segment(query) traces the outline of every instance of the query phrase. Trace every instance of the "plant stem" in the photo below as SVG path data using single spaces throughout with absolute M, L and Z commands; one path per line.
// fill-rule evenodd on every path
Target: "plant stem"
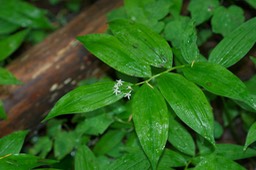
M 149 84 L 150 81 L 162 75 L 163 74 L 170 72 L 177 69 L 183 68 L 187 65 L 178 65 L 180 66 L 173 67 L 162 72 L 154 75 L 148 79 L 143 81 L 136 84 L 134 85 L 138 86 L 142 84 L 147 83 L 152 89 L 153 86 Z

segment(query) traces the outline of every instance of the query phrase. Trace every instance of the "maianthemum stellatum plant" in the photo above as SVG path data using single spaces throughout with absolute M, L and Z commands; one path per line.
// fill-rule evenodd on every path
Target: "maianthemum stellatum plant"
M 127 149 L 125 154 L 110 163 L 107 169 L 161 169 L 179 167 L 183 166 L 187 169 L 245 169 L 234 161 L 256 155 L 256 150 L 247 147 L 255 141 L 256 137 L 248 134 L 246 144 L 242 146 L 231 144 L 216 144 L 214 135 L 215 127 L 213 111 L 206 95 L 206 91 L 216 95 L 231 99 L 246 109 L 255 112 L 256 108 L 256 100 L 255 95 L 251 94 L 244 83 L 227 68 L 238 62 L 252 47 L 255 43 L 256 37 L 256 18 L 252 18 L 239 26 L 226 36 L 211 52 L 208 59 L 200 54 L 196 42 L 197 38 L 194 26 L 195 22 L 187 17 L 180 16 L 169 21 L 165 29 L 166 39 L 170 41 L 173 46 L 173 50 L 165 39 L 157 33 L 143 24 L 131 20 L 116 18 L 109 22 L 109 34 L 91 34 L 79 37 L 78 40 L 95 56 L 115 70 L 131 77 L 136 77 L 137 82 L 130 82 L 120 79 L 113 81 L 109 80 L 78 87 L 61 98 L 47 116 L 46 121 L 56 116 L 71 113 L 87 113 L 114 103 L 125 97 L 131 106 L 129 121 L 132 121 L 136 134 L 135 138 L 139 141 L 133 149 Z M 78 154 L 90 153 L 92 160 L 95 158 L 89 148 L 83 146 L 78 150 Z M 95 166 L 88 158 L 80 159 L 82 166 Z M 98 154 L 100 149 L 105 148 L 103 143 L 102 148 L 92 149 Z M 194 137 L 187 129 L 195 131 Z M 249 133 L 255 133 L 254 127 Z M 198 151 L 195 145 L 194 140 L 196 140 Z M 120 138 L 125 140 L 124 135 Z
M 191 0 L 188 6 L 191 17 L 181 15 L 182 0 L 124 0 L 124 6 L 108 14 L 109 31 L 103 34 L 91 34 L 77 37 L 84 47 L 102 61 L 117 71 L 117 79 L 113 80 L 109 78 L 100 80 L 95 83 L 86 83 L 71 91 L 61 98 L 43 121 L 49 121 L 47 126 L 46 135 L 37 139 L 37 143 L 29 152 L 44 158 L 53 150 L 55 157 L 60 161 L 71 152 L 75 157 L 74 165 L 76 170 L 90 170 L 94 169 L 125 170 L 132 169 L 139 170 L 150 169 L 164 170 L 168 169 L 219 170 L 241 170 L 246 168 L 236 160 L 246 159 L 256 156 L 255 144 L 256 138 L 256 127 L 255 118 L 256 106 L 255 77 L 245 83 L 228 69 L 240 61 L 256 43 L 256 17 L 245 20 L 242 8 L 236 5 L 224 6 L 217 0 Z M 218 143 L 218 138 L 222 135 L 221 126 L 214 117 L 213 108 L 210 103 L 217 98 L 221 98 L 226 112 L 223 116 L 225 127 L 229 126 L 238 114 L 234 108 L 243 110 L 242 117 L 249 122 L 249 130 L 244 145 L 225 143 Z M 222 40 L 208 52 L 208 57 L 201 54 L 199 48 L 214 33 L 223 36 Z M 55 117 L 67 114 L 75 114 L 71 121 L 78 124 L 71 130 L 65 130 L 61 126 L 66 120 L 52 119 Z M 211 28 L 201 28 L 205 22 L 211 22 Z M 245 2 L 256 8 L 255 2 L 249 0 Z M 4 159 L 6 155 L 2 154 L 0 158 L 0 164 Z

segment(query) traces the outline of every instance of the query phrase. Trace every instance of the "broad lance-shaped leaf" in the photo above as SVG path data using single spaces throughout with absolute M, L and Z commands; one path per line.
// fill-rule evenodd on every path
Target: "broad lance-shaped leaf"
M 193 139 L 190 133 L 187 131 L 185 127 L 180 124 L 177 120 L 175 120 L 174 116 L 170 116 L 169 123 L 169 132 L 168 141 L 178 150 L 186 154 L 193 156 L 195 155 L 195 144 Z
M 113 90 L 115 83 L 116 82 L 109 81 L 105 82 L 100 82 L 95 84 L 89 85 L 81 86 L 71 91 L 65 95 L 56 103 L 54 107 L 47 116 L 44 121 L 52 118 L 59 115 L 74 113 L 83 113 L 95 110 L 97 109 L 113 103 L 117 101 L 123 97 L 124 95 L 125 94 L 121 93 L 117 95 L 114 94 Z
M 85 145 L 81 145 L 83 146 L 80 146 L 77 150 L 75 157 L 75 170 L 95 170 L 99 169 L 98 165 L 96 161 L 96 158 L 92 151 Z
M 225 37 L 212 51 L 209 57 L 209 61 L 215 63 L 222 65 L 225 67 L 229 67 L 236 63 L 242 58 L 246 55 L 247 52 L 252 48 L 256 41 L 256 17 L 254 17 L 241 25 Z
M 216 144 L 216 146 L 215 153 L 220 156 L 222 156 L 229 159 L 234 160 L 247 159 L 245 158 L 255 157 L 256 155 L 256 150 L 254 149 L 249 148 L 246 150 L 243 149 L 243 146 L 238 145 L 234 144 Z
M 145 154 L 142 150 L 136 150 L 129 153 L 125 154 L 121 157 L 114 161 L 108 167 L 104 167 L 108 170 L 131 170 L 135 169 L 142 170 L 146 170 L 150 168 L 150 163 L 147 158 Z
M 195 61 L 203 61 L 207 59 L 203 58 L 199 52 L 199 50 L 197 44 L 197 36 L 194 22 L 188 17 L 179 17 L 173 20 L 172 20 L 167 24 L 165 29 L 164 32 L 167 40 L 171 41 L 172 45 L 176 48 L 180 50 L 182 56 L 176 55 L 180 61 L 184 60 L 184 64 L 187 63 L 191 63 Z
M 190 157 L 187 156 L 175 151 L 169 149 L 165 149 L 159 163 L 158 169 L 165 170 L 170 168 L 171 167 L 182 167 L 187 165 L 190 158 Z M 181 144 L 184 141 L 180 141 Z
M 17 131 L 13 133 L 0 139 L 0 159 L 5 156 L 9 154 L 18 154 L 20 151 L 23 145 L 25 137 L 27 133 L 27 131 Z
M 0 67 L 0 85 L 4 85 L 15 84 L 21 84 L 21 82 L 15 78 L 15 76 L 10 72 L 6 69 Z
M 133 54 L 133 52 L 126 48 L 126 45 L 121 43 L 117 38 L 111 35 L 105 34 L 91 34 L 83 36 L 77 38 L 89 51 L 102 61 L 118 71 L 119 71 L 128 75 L 139 77 L 150 77 L 151 73 L 150 66 L 146 64 L 134 59 L 136 55 L 137 54 Z
M 134 59 L 139 61 L 141 62 L 145 62 L 150 65 L 157 67 L 163 67 L 168 68 L 172 67 L 172 52 L 170 47 L 168 43 L 161 36 L 145 26 L 131 21 L 125 20 L 115 20 L 109 24 L 111 30 L 115 37 L 117 37 L 122 43 L 126 45 L 126 49 L 127 48 L 135 54 L 136 54 Z
M 168 110 L 164 99 L 160 93 L 156 88 L 151 88 L 145 83 L 136 93 L 132 102 L 133 118 L 135 129 L 141 145 L 149 160 L 153 169 L 156 169 L 159 159 L 164 149 L 168 136 L 169 118 L 168 114 Z
M 176 114 L 182 121 L 199 134 L 207 140 L 214 145 L 215 144 L 214 137 L 214 129 L 213 131 L 214 124 L 214 120 L 212 111 L 211 107 L 206 98 L 203 92 L 193 83 L 189 81 L 182 76 L 178 74 L 171 73 L 167 73 L 162 75 L 157 78 L 158 86 L 161 92 L 172 108 Z
M 245 146 L 244 144 L 244 149 L 245 151 L 247 147 L 251 144 L 256 141 L 256 122 L 252 124 L 248 132 L 246 139 Z
M 215 94 L 244 102 L 253 108 L 255 108 L 256 102 L 251 101 L 252 99 L 249 94 L 247 88 L 243 82 L 231 72 L 224 67 L 218 64 L 210 63 L 205 63 L 207 62 L 203 63 L 194 63 L 193 66 L 188 66 L 182 69 L 183 72 L 186 78 L 199 85 L 203 87 L 207 90 Z
M 28 33 L 30 31 L 26 30 L 21 30 L 23 31 L 20 31 L 12 35 L 7 37 L 7 38 L 1 40 L 0 43 L 0 61 L 4 60 L 6 58 L 14 52 L 21 44 Z
M 208 155 L 202 158 L 202 160 L 198 165 L 197 163 L 196 167 L 192 169 L 195 170 L 229 170 L 244 170 L 246 169 L 239 164 L 231 160 L 226 158 L 226 157 L 219 156 L 214 154 L 210 154 L 212 155 Z

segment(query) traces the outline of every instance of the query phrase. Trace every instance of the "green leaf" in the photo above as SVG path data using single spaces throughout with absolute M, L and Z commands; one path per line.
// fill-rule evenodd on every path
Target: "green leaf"
M 244 19 L 243 9 L 237 6 L 233 5 L 232 5 L 228 8 L 226 8 L 222 6 L 218 7 L 214 12 L 211 22 L 213 32 L 222 34 L 224 37 L 230 33 L 244 22 L 245 18 Z
M 161 92 L 172 108 L 176 114 L 182 121 L 199 134 L 207 140 L 214 145 L 215 144 L 214 139 L 214 132 L 213 128 L 214 124 L 214 120 L 212 111 L 211 107 L 206 98 L 203 92 L 193 83 L 187 80 L 179 74 L 167 73 L 162 75 L 157 78 L 158 86 Z
M 161 158 L 159 162 L 159 165 L 157 169 L 159 170 L 160 169 L 169 169 L 171 167 L 179 167 L 186 166 L 188 162 L 188 158 L 181 154 L 175 151 L 167 149 L 165 149 Z
M 108 23 L 115 20 L 120 19 L 126 19 L 128 16 L 127 15 L 124 7 L 120 7 L 120 8 L 115 9 L 111 11 L 107 14 L 107 19 Z
M 170 4 L 171 6 L 170 0 L 158 0 L 152 3 L 150 3 L 145 6 L 145 10 L 147 13 L 148 18 L 154 19 L 156 20 L 160 20 L 164 18 L 169 12 Z
M 204 62 L 206 63 L 194 63 L 193 66 L 188 66 L 183 69 L 182 70 L 186 78 L 199 85 L 203 87 L 207 90 L 215 94 L 237 100 L 244 101 L 248 100 L 248 96 L 249 94 L 247 89 L 244 83 L 237 77 L 231 72 L 224 67 L 220 65 L 212 63 L 208 63 Z
M 250 93 L 256 95 L 256 90 L 255 86 L 256 82 L 256 75 L 255 75 L 251 77 L 248 81 L 244 82 L 248 89 Z
M 142 150 L 136 150 L 136 151 L 126 154 L 120 158 L 116 160 L 111 164 L 107 168 L 107 170 L 134 170 L 136 169 L 141 170 L 145 170 L 150 168 L 150 164 L 146 156 Z
M 25 154 L 13 154 L 15 155 L 10 155 L 0 159 L 0 169 L 5 170 L 27 170 L 32 169 L 39 166 L 45 165 L 49 165 L 55 163 L 56 163 L 56 161 L 50 160 L 42 160 L 36 157 L 36 156 Z
M 188 9 L 191 13 L 192 18 L 196 23 L 196 25 L 198 25 L 208 20 L 212 15 L 214 11 L 219 5 L 219 1 L 217 0 L 192 0 L 194 1 L 190 1 L 188 8 Z
M 75 157 L 75 170 L 95 170 L 99 169 L 97 164 L 96 159 L 93 153 L 86 145 L 81 145 L 83 146 L 80 146 L 77 150 Z
M 243 148 L 243 146 L 232 144 L 216 144 L 216 148 L 215 153 L 220 156 L 222 156 L 229 159 L 234 160 L 247 159 L 245 158 L 255 157 L 256 155 L 256 151 L 255 149 L 251 149 L 249 148 L 245 151 Z
M 20 31 L 12 35 L 7 37 L 7 38 L 1 40 L 0 43 L 0 61 L 4 60 L 6 58 L 14 52 L 21 44 L 24 40 L 24 39 L 28 33 L 30 31 L 28 30 L 23 30 L 21 31 Z
M 225 37 L 212 51 L 209 57 L 209 61 L 215 63 L 222 65 L 225 67 L 229 67 L 236 63 L 242 58 L 245 56 L 248 51 L 252 48 L 256 41 L 256 28 L 255 30 L 256 24 L 256 17 L 254 17 L 241 25 Z
M 30 154 L 35 155 L 39 155 L 40 158 L 45 158 L 51 150 L 52 148 L 52 142 L 48 136 L 43 136 L 38 139 L 33 147 L 30 147 L 29 152 Z
M 54 107 L 43 121 L 48 120 L 56 116 L 65 114 L 76 113 L 82 113 L 92 111 L 102 107 L 106 106 L 115 102 L 122 98 L 125 94 L 121 94 L 115 95 L 113 92 L 113 87 L 114 89 L 115 82 L 109 81 L 105 81 L 107 82 L 101 82 L 90 85 L 87 85 L 81 86 L 71 91 L 65 95 L 56 103 Z
M 197 37 L 194 23 L 193 22 L 190 18 L 186 17 L 179 17 L 172 20 L 166 25 L 166 26 L 164 31 L 166 39 L 170 41 L 174 47 L 180 50 L 183 58 L 186 62 L 187 63 L 191 63 L 195 61 L 203 60 L 201 56 L 200 55 L 199 50 L 197 46 Z
M 168 136 L 169 121 L 168 110 L 164 99 L 158 90 L 155 88 L 150 87 L 145 83 L 136 93 L 133 99 L 132 103 L 132 107 L 133 119 L 136 132 L 142 147 L 150 162 L 153 169 L 156 169 L 159 159 L 164 149 Z
M 21 84 L 21 82 L 14 77 L 13 74 L 6 69 L 0 67 L 0 85 L 4 85 L 17 84 Z
M 66 132 L 67 131 L 62 131 L 55 135 L 54 140 L 54 156 L 59 160 L 60 160 L 66 156 L 66 155 L 70 153 L 77 144 L 79 141 L 78 137 L 79 137 L 74 131 Z
M 226 170 L 245 170 L 245 168 L 233 161 L 224 157 L 218 156 L 213 154 L 209 156 L 206 156 L 193 170 Z
M 256 1 L 254 0 L 244 0 L 254 8 L 256 9 Z
M 3 34 L 9 34 L 13 32 L 19 28 L 19 26 L 15 24 L 14 24 L 2 19 L 0 19 L 0 26 L 1 30 L 0 31 L 0 35 Z
M 98 135 L 103 133 L 114 120 L 113 120 L 112 116 L 109 115 L 104 113 L 104 114 L 99 115 L 94 117 L 85 119 L 86 120 L 82 122 L 77 125 L 76 130 L 79 134 L 83 134 L 84 133 L 90 135 Z
M 171 5 L 170 3 L 170 7 L 169 10 L 170 8 L 170 12 L 174 17 L 178 17 L 180 15 L 183 3 L 183 0 L 174 0 L 170 1 Z
M 41 10 L 40 9 L 33 6 L 29 3 L 23 1 L 11 0 L 6 1 L 4 0 L 0 0 L 0 18 L 9 22 L 20 26 L 21 27 L 43 28 L 47 29 L 52 28 L 52 26 L 48 19 L 47 19 L 45 15 L 45 11 Z
M 6 119 L 7 117 L 7 115 L 6 115 L 2 101 L 0 99 L 0 119 Z
M 26 134 L 27 136 L 27 131 L 17 131 L 0 139 L 0 161 L 2 156 L 2 159 L 5 156 L 11 154 L 18 154 L 20 151 L 23 145 Z
M 245 151 L 247 147 L 251 144 L 256 141 L 256 122 L 254 122 L 251 126 L 249 130 L 247 135 L 246 140 L 244 147 L 244 149 Z
M 77 38 L 89 51 L 102 61 L 118 71 L 132 76 L 141 77 L 150 77 L 151 75 L 151 71 L 149 66 L 134 59 L 137 57 L 133 52 L 126 48 L 126 45 L 121 43 L 116 37 L 110 35 L 104 34 L 91 34 L 89 35 L 82 36 Z
M 122 140 L 124 136 L 124 132 L 119 130 L 111 130 L 109 131 L 103 135 L 100 139 L 96 144 L 93 149 L 93 152 L 97 155 L 102 155 L 106 154 L 119 144 Z
M 193 139 L 191 135 L 186 129 L 186 128 L 179 123 L 173 116 L 170 116 L 169 123 L 169 135 L 168 140 L 175 148 L 184 153 L 189 155 L 194 156 L 195 154 L 195 144 Z
M 140 24 L 125 20 L 116 20 L 112 22 L 111 22 L 109 26 L 115 37 L 117 37 L 122 43 L 126 45 L 126 48 L 133 52 L 135 54 L 134 58 L 136 61 L 145 62 L 150 65 L 157 67 L 163 67 L 168 68 L 172 67 L 172 52 L 170 47 L 168 43 L 158 34 L 141 24 Z
M 223 134 L 223 128 L 219 122 L 215 121 L 214 122 L 214 135 L 215 139 L 219 139 Z

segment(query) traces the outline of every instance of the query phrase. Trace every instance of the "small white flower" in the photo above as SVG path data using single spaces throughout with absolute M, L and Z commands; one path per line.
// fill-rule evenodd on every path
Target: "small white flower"
M 131 86 L 128 86 L 127 89 L 129 90 L 133 90 Z
M 124 93 L 124 97 L 127 97 L 129 101 L 131 96 L 131 91 L 127 92 L 129 93 Z
M 125 81 L 123 81 L 120 79 L 115 81 L 117 82 L 116 85 L 118 86 L 122 86 L 124 82 Z
M 113 94 L 114 93 L 116 95 L 120 94 L 122 92 L 118 89 L 120 88 L 114 88 Z

